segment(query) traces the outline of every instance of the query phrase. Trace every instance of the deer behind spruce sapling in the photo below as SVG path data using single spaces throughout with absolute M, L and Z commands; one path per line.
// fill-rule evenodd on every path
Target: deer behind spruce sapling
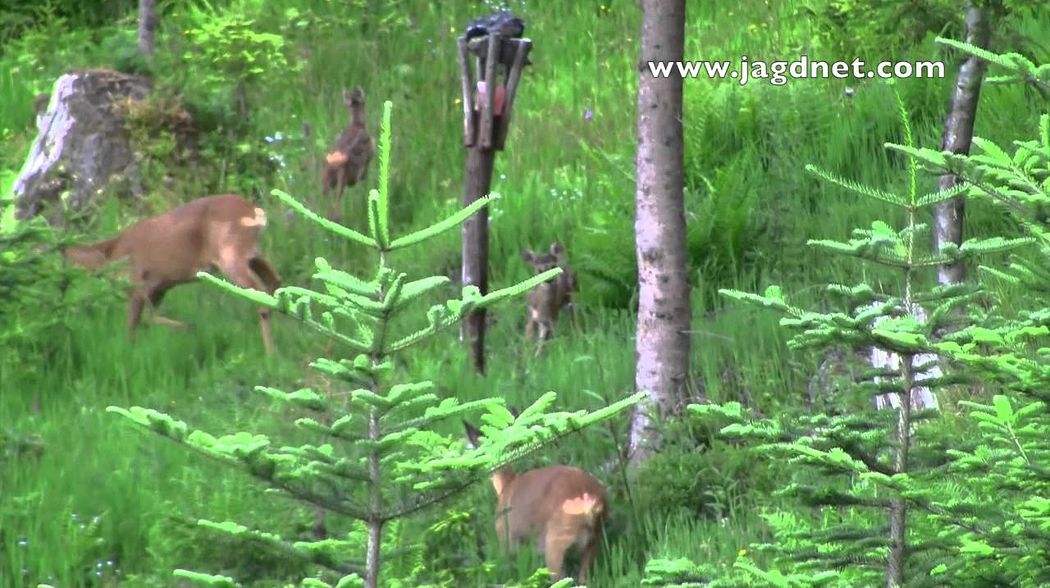
M 569 266 L 566 252 L 560 241 L 553 241 L 548 252 L 536 253 L 529 249 L 522 251 L 522 257 L 538 274 L 558 266 L 562 269 L 562 273 L 530 290 L 526 297 L 528 312 L 525 333 L 526 340 L 531 339 L 538 327 L 539 342 L 537 346 L 536 355 L 540 353 L 545 342 L 553 336 L 554 324 L 562 308 L 566 308 L 571 322 L 575 323 L 575 307 L 572 294 L 576 291 L 576 275 Z
M 607 511 L 607 496 L 604 486 L 590 474 L 576 467 L 561 465 L 551 465 L 516 474 L 513 469 L 507 467 L 492 473 L 491 480 L 497 496 L 495 527 L 501 547 L 511 550 L 532 539 L 536 549 L 544 554 L 545 564 L 556 581 L 564 577 L 565 554 L 574 547 L 579 552 L 579 568 L 575 579 L 580 584 L 586 583 L 590 566 L 598 551 Z M 464 421 L 470 447 L 477 447 L 481 431 Z
M 334 200 L 330 202 L 331 210 L 328 218 L 338 218 L 341 207 L 344 190 L 366 179 L 368 167 L 375 151 L 373 140 L 366 129 L 365 95 L 362 88 L 356 87 L 351 91 L 343 90 L 343 100 L 349 111 L 349 124 L 341 133 L 325 157 L 322 181 L 322 196 L 327 200 L 332 189 L 336 192 Z
M 162 214 L 139 221 L 112 238 L 91 245 L 67 247 L 62 252 L 67 259 L 89 270 L 93 270 L 126 257 L 130 259 L 130 276 L 132 284 L 127 311 L 127 335 L 133 340 L 145 306 L 149 305 L 151 322 L 184 328 L 183 323 L 157 315 L 155 310 L 166 293 L 175 286 L 196 281 L 198 272 L 217 269 L 236 285 L 272 293 L 281 286 L 281 278 L 259 251 L 259 236 L 266 224 L 266 212 L 239 195 L 223 194 L 196 199 Z M 269 308 L 259 308 L 259 319 L 266 353 L 273 353 Z

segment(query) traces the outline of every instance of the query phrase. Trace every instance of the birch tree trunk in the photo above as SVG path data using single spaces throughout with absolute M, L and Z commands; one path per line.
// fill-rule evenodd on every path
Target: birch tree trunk
M 155 0 L 140 0 L 139 5 L 138 50 L 142 54 L 148 58 L 153 56 L 155 51 L 155 33 L 158 21 L 157 20 Z
M 637 99 L 636 208 L 635 231 L 639 287 L 639 302 L 636 338 L 636 389 L 648 391 L 648 399 L 638 405 L 631 421 L 628 450 L 631 464 L 637 466 L 658 447 L 659 433 L 653 426 L 653 418 L 665 416 L 684 399 L 689 371 L 690 343 L 689 335 L 690 313 L 684 201 L 682 104 L 683 100 L 683 78 L 675 76 L 657 78 L 652 75 L 647 62 L 683 60 L 686 0 L 642 0 L 642 19 L 640 75 Z
M 981 87 L 986 65 L 984 61 L 974 56 L 970 56 L 960 65 L 951 99 L 950 108 L 942 134 L 941 149 L 965 155 L 970 151 Z M 934 245 L 939 252 L 947 242 L 962 245 L 965 213 L 965 199 L 961 196 L 956 198 L 936 204 L 934 215 Z M 979 7 L 971 0 L 966 5 L 964 42 L 987 50 L 990 40 L 990 26 L 988 9 Z M 965 266 L 960 262 L 942 266 L 938 269 L 938 280 L 939 284 L 960 283 L 965 279 Z M 945 174 L 938 179 L 939 190 L 946 190 L 956 185 L 960 181 L 954 174 Z

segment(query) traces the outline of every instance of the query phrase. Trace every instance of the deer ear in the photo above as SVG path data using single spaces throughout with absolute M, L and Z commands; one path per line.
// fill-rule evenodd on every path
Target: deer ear
M 522 251 L 522 257 L 525 261 L 529 263 L 533 263 L 535 259 L 535 253 L 530 249 L 526 249 Z
M 565 251 L 560 241 L 553 241 L 550 247 L 550 253 L 556 256 L 561 254 Z

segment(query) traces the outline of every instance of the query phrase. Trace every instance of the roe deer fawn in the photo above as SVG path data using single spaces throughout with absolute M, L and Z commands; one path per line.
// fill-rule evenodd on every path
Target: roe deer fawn
M 260 234 L 266 223 L 265 211 L 237 194 L 224 194 L 203 197 L 177 207 L 163 214 L 139 221 L 112 238 L 92 245 L 67 247 L 62 252 L 67 259 L 89 270 L 93 270 L 124 257 L 130 257 L 130 275 L 133 286 L 127 309 L 127 334 L 133 340 L 145 305 L 150 305 L 152 322 L 181 327 L 183 323 L 155 315 L 155 309 L 167 291 L 178 285 L 197 281 L 196 272 L 218 269 L 236 285 L 272 293 L 280 287 L 281 279 L 268 261 L 261 256 L 258 243 Z M 270 311 L 260 307 L 259 318 L 266 353 L 272 353 Z
M 579 569 L 575 578 L 579 584 L 586 583 L 590 566 L 598 550 L 607 510 L 606 492 L 601 482 L 585 471 L 571 466 L 552 465 L 517 474 L 508 467 L 492 473 L 491 480 L 497 495 L 495 528 L 501 545 L 506 549 L 511 549 L 533 538 L 536 548 L 544 553 L 546 566 L 557 581 L 564 577 L 564 559 L 567 551 L 574 546 L 579 550 Z M 467 437 L 471 447 L 477 447 L 480 431 L 464 421 Z
M 325 161 L 322 182 L 322 195 L 326 200 L 330 191 L 336 190 L 335 200 L 330 203 L 331 207 L 329 218 L 338 217 L 344 189 L 353 186 L 366 178 L 368 166 L 375 152 L 373 141 L 366 128 L 365 97 L 362 88 L 356 87 L 351 91 L 343 90 L 343 100 L 349 111 L 349 124 L 341 133 L 325 157 Z
M 537 346 L 536 355 L 540 353 L 545 342 L 553 336 L 554 323 L 563 307 L 567 310 L 571 321 L 575 323 L 575 310 L 572 296 L 576 289 L 576 276 L 569 266 L 565 249 L 559 241 L 553 241 L 548 252 L 538 254 L 529 249 L 522 251 L 522 258 L 534 269 L 537 274 L 558 267 L 562 268 L 562 273 L 548 281 L 535 287 L 526 296 L 528 311 L 525 333 L 525 339 L 531 339 L 537 326 L 539 330 L 539 342 Z

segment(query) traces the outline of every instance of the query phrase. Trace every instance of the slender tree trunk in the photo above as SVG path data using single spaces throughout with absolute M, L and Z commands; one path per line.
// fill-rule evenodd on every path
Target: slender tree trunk
M 986 66 L 984 61 L 974 56 L 969 56 L 960 66 L 952 95 L 949 112 L 942 135 L 941 149 L 955 153 L 966 154 L 970 149 L 982 82 Z M 965 199 L 961 196 L 935 205 L 935 219 L 934 242 L 936 249 L 941 250 L 947 242 L 962 245 L 965 211 Z M 988 9 L 978 7 L 974 1 L 967 2 L 965 21 L 965 42 L 981 48 L 988 48 L 990 39 L 990 19 Z M 938 271 L 939 284 L 960 283 L 965 279 L 965 267 L 960 261 L 952 264 L 941 266 Z M 938 186 L 940 190 L 948 189 L 959 183 L 959 178 L 951 173 L 939 177 Z
M 155 50 L 155 33 L 158 22 L 156 11 L 155 0 L 139 0 L 138 51 L 148 58 L 153 57 Z
M 367 521 L 368 533 L 364 584 L 366 588 L 378 588 L 380 566 L 382 530 L 383 522 L 381 518 L 382 510 L 380 459 L 376 449 L 371 449 L 368 458 L 368 465 L 370 484 L 369 512 L 371 519 Z M 373 442 L 377 442 L 381 439 L 379 417 L 374 410 L 370 416 L 369 429 L 369 439 Z
M 683 60 L 686 0 L 642 0 L 643 18 L 641 40 L 640 76 L 637 99 L 636 209 L 635 232 L 639 287 L 639 302 L 636 339 L 636 389 L 648 391 L 648 398 L 638 406 L 632 418 L 629 439 L 629 454 L 632 465 L 637 465 L 646 459 L 658 445 L 659 433 L 653 426 L 652 418 L 664 416 L 684 398 L 688 379 L 690 350 L 690 313 L 684 201 L 682 104 L 683 100 L 683 78 L 675 76 L 655 78 L 647 65 L 649 61 Z
M 899 496 L 891 499 L 889 518 L 889 550 L 886 579 L 887 588 L 897 588 L 904 585 L 908 551 L 906 534 L 907 528 L 907 503 L 904 498 Z M 903 379 L 902 391 L 898 395 L 900 406 L 898 410 L 897 437 L 898 445 L 895 456 L 893 469 L 894 473 L 908 473 L 912 423 L 911 418 L 911 400 L 914 390 L 914 355 L 906 355 L 901 358 L 901 372 Z

